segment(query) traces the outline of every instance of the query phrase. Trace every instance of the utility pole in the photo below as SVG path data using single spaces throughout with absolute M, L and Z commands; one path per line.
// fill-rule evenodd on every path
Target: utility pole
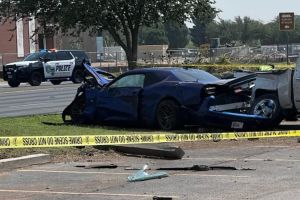
M 290 64 L 289 59 L 289 34 L 287 31 L 286 34 L 287 42 L 286 49 L 287 47 L 286 52 L 287 56 L 286 54 L 287 60 L 287 65 L 289 65 Z
M 288 12 L 284 13 L 279 13 L 279 30 L 282 31 L 286 31 L 287 44 L 286 47 L 286 54 L 287 64 L 291 64 L 289 62 L 289 35 L 288 31 L 293 31 L 295 28 L 295 24 L 294 13 L 292 12 Z

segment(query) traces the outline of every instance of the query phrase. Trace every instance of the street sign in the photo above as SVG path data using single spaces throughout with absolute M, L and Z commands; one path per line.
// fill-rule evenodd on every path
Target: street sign
M 279 27 L 280 31 L 290 31 L 294 30 L 295 26 L 294 19 L 294 13 L 292 12 L 288 12 L 284 13 L 279 13 Z

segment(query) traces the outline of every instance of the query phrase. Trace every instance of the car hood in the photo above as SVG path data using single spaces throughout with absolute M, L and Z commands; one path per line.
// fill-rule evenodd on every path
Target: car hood
M 10 65 L 23 66 L 27 66 L 32 63 L 39 62 L 37 61 L 18 61 L 20 62 L 15 62 L 6 64 L 6 65 Z
M 86 63 L 83 64 L 85 68 L 95 79 L 100 87 L 102 87 L 110 82 L 111 81 L 107 79 L 102 75 L 97 72 L 97 70 L 90 65 Z M 103 71 L 99 69 L 98 69 L 98 71 Z

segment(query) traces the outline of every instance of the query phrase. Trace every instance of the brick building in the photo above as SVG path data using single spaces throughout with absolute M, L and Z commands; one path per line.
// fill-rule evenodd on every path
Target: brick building
M 16 22 L 14 21 L 8 21 L 0 25 L 0 63 L 3 64 L 14 61 L 23 59 L 26 55 L 32 52 L 36 52 L 37 46 L 35 40 L 38 36 L 31 37 L 35 29 L 36 23 L 35 25 L 35 20 L 27 20 L 23 19 L 25 20 L 20 20 Z
M 2 71 L 2 66 L 7 63 L 16 61 L 24 59 L 24 57 L 31 53 L 38 51 L 40 49 L 50 49 L 54 48 L 59 49 L 80 49 L 91 52 L 96 52 L 96 36 L 90 36 L 88 32 L 84 32 L 78 37 L 63 36 L 62 34 L 57 34 L 52 37 L 46 37 L 42 34 L 34 34 L 34 32 L 38 26 L 36 20 L 23 19 L 16 22 L 14 21 L 8 21 L 4 24 L 0 24 L 0 71 Z

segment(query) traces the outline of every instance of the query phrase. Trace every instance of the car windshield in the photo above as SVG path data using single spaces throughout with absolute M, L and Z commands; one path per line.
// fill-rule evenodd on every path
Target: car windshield
M 41 52 L 37 53 L 33 53 L 27 56 L 24 60 L 25 61 L 35 61 L 39 60 L 40 57 L 45 57 L 43 56 L 47 53 L 45 52 Z
M 202 70 L 192 69 L 181 69 L 179 70 L 173 70 L 174 75 L 182 81 L 195 82 L 195 81 L 208 82 L 212 82 L 220 80 L 216 77 L 210 74 L 209 73 Z

